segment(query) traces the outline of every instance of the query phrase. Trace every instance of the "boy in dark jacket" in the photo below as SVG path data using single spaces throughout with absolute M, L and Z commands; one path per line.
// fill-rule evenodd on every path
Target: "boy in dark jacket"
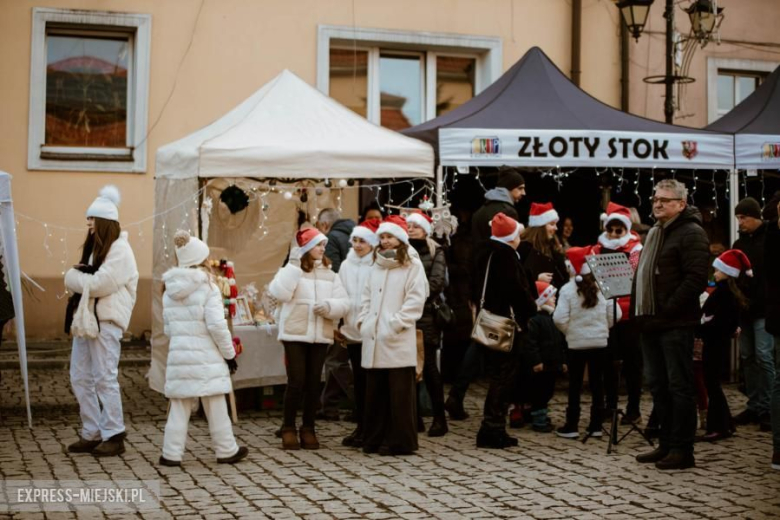
M 548 417 L 548 404 L 554 393 L 556 376 L 559 370 L 566 371 L 565 356 L 566 343 L 565 337 L 555 325 L 552 317 L 556 303 L 556 291 L 555 287 L 545 282 L 537 281 L 536 286 L 539 296 L 536 301 L 539 312 L 529 320 L 527 338 L 522 350 L 522 358 L 525 377 L 530 377 L 532 427 L 534 431 L 545 433 L 552 432 L 554 428 Z

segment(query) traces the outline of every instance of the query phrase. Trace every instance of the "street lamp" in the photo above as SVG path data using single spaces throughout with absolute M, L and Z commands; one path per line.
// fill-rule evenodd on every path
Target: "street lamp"
M 709 41 L 713 32 L 721 24 L 723 17 L 723 8 L 718 7 L 711 0 L 698 0 L 692 4 L 685 10 L 688 14 L 691 22 L 692 34 L 703 46 Z
M 617 2 L 617 7 L 620 9 L 622 17 L 630 33 L 637 41 L 643 30 L 646 23 L 650 7 L 655 0 L 622 0 Z

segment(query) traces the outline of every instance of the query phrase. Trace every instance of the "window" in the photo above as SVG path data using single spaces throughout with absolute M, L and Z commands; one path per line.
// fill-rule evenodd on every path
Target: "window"
M 777 67 L 778 63 L 755 60 L 711 58 L 707 58 L 707 87 L 708 123 L 712 123 L 730 111 L 759 87 L 765 77 Z
M 444 114 L 468 101 L 501 74 L 501 40 L 497 38 L 419 33 L 320 26 L 318 49 L 318 88 L 368 120 L 394 130 L 402 130 Z
M 146 168 L 146 147 L 145 143 L 147 118 L 149 46 L 151 17 L 146 15 L 34 8 L 28 167 L 34 169 L 143 172 Z

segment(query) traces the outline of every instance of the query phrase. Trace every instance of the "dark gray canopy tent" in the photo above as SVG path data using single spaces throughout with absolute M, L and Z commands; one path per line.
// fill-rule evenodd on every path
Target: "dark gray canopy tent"
M 503 164 L 526 167 L 614 167 L 712 169 L 731 169 L 733 165 L 733 138 L 729 135 L 661 123 L 622 112 L 599 101 L 572 83 L 539 48 L 534 47 L 519 61 L 479 95 L 445 115 L 403 131 L 407 135 L 433 144 L 439 163 L 444 166 L 498 166 Z

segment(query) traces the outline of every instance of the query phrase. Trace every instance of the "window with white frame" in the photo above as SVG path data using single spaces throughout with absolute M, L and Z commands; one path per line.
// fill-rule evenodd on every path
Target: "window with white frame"
M 757 89 L 766 77 L 770 73 L 777 67 L 777 63 L 755 60 L 708 58 L 708 73 L 707 82 L 708 104 L 708 123 L 712 123 L 729 112 Z
M 34 8 L 33 19 L 28 167 L 34 169 L 143 172 L 146 168 L 146 140 L 151 17 L 147 15 Z
M 338 101 L 369 120 L 390 129 L 401 130 L 442 115 L 466 102 L 500 75 L 501 39 L 470 36 L 360 29 L 321 26 L 318 54 L 318 87 Z M 354 34 L 352 41 L 346 42 L 343 38 Z

